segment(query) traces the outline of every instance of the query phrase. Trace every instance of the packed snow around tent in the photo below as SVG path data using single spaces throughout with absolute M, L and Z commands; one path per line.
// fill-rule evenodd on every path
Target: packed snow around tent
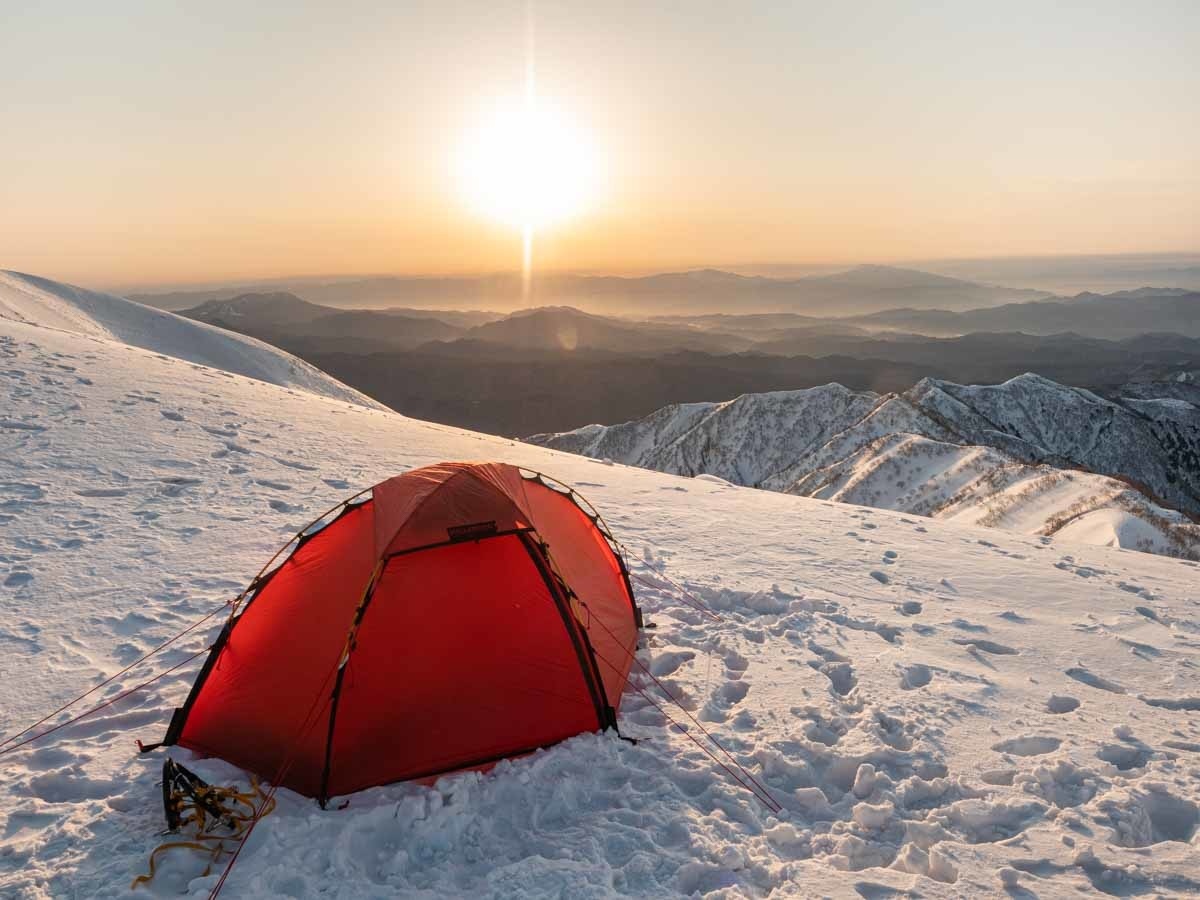
M 9 735 L 111 674 L 239 592 L 273 551 L 315 514 L 362 488 L 408 469 L 448 459 L 492 459 L 540 469 L 571 483 L 595 503 L 631 554 L 639 602 L 649 622 L 639 658 L 767 789 L 783 810 L 775 814 L 666 722 L 657 706 L 688 722 L 637 670 L 621 707 L 620 730 L 638 743 L 595 732 L 481 773 L 368 789 L 327 810 L 286 789 L 253 833 L 229 879 L 226 896 L 787 896 L 1060 897 L 1096 890 L 1115 895 L 1200 895 L 1200 676 L 1200 567 L 1184 561 L 961 525 L 618 466 L 404 418 L 291 380 L 285 388 L 176 358 L 186 351 L 148 327 L 138 348 L 110 336 L 0 310 L 0 600 L 0 734 Z M 208 896 L 220 874 L 187 852 L 165 858 L 153 883 L 130 893 L 163 829 L 158 779 L 163 751 L 139 757 L 133 740 L 156 740 L 195 678 L 199 660 L 83 721 L 0 758 L 0 897 Z M 213 625 L 98 693 L 111 698 L 201 650 L 217 636 Z M 175 758 L 214 784 L 250 788 L 244 771 L 174 748 Z M 247 359 L 274 372 L 287 355 L 248 341 Z M 713 608 L 720 622 L 695 611 L 667 577 Z

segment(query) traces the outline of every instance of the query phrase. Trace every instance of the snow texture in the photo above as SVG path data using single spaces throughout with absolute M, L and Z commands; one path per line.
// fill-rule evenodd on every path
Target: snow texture
M 321 509 L 391 474 L 444 459 L 498 459 L 540 469 L 572 483 L 599 507 L 629 551 L 648 621 L 641 659 L 784 807 L 774 815 L 666 722 L 639 690 L 663 703 L 647 676 L 635 675 L 619 723 L 637 745 L 592 733 L 486 772 L 367 790 L 326 811 L 288 791 L 252 836 L 225 888 L 228 897 L 899 897 L 1074 897 L 1092 891 L 1121 896 L 1200 896 L 1200 677 L 1200 568 L 1182 560 L 1087 546 L 626 467 L 412 420 L 365 405 L 322 380 L 282 387 L 183 360 L 171 319 L 147 321 L 140 347 L 24 308 L 21 321 L 0 318 L 0 604 L 0 733 L 10 734 L 124 665 L 238 591 L 278 546 Z M 198 661 L 60 733 L 0 758 L 0 897 L 206 896 L 216 880 L 197 853 L 170 853 L 152 887 L 129 891 L 162 831 L 158 753 L 139 758 L 132 739 L 156 740 L 196 674 Z M 211 628 L 101 691 L 109 698 L 205 646 Z M 222 761 L 175 754 L 212 782 L 247 786 L 247 776 Z M 287 371 L 288 357 L 249 341 L 241 358 L 256 371 Z M 665 576 L 682 583 L 721 615 L 716 622 L 691 609 Z M 104 321 L 143 314 L 115 307 Z M 808 429 L 780 412 L 779 427 Z
M 531 443 L 683 475 L 712 475 L 738 484 L 1073 541 L 1200 559 L 1200 527 L 1181 510 L 1200 517 L 1200 408 L 1181 399 L 1158 402 L 1130 399 L 1121 404 L 1029 374 L 996 386 L 968 387 L 927 378 L 905 394 L 876 395 L 833 384 L 804 390 L 744 395 L 730 402 L 667 406 L 635 422 L 530 437 Z
M 25 274 L 0 270 L 0 318 L 41 325 L 103 340 L 115 341 L 210 368 L 216 375 L 235 374 L 285 387 L 294 388 L 374 408 L 380 405 L 297 358 L 260 341 L 117 297 Z

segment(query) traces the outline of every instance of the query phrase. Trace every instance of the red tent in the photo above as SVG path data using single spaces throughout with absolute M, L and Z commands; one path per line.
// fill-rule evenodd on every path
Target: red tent
M 284 563 L 257 579 L 217 640 L 184 706 L 176 710 L 164 742 L 222 758 L 265 778 L 322 801 L 371 786 L 485 765 L 559 742 L 578 733 L 613 727 L 635 649 L 640 619 L 622 557 L 602 520 L 542 476 L 504 464 L 441 463 L 376 484 L 365 501 L 347 503 L 323 528 L 303 534 Z

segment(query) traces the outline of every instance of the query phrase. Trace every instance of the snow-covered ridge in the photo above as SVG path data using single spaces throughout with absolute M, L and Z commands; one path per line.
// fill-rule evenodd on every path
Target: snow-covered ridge
M 997 527 L 1200 559 L 1200 527 L 1178 510 L 1200 515 L 1200 409 L 1188 401 L 1107 400 L 1089 391 L 1065 387 L 1035 375 L 1025 375 L 1000 385 L 977 387 L 927 379 L 901 395 L 853 392 L 837 384 L 797 391 L 745 395 L 729 402 L 666 407 L 636 422 L 528 438 L 532 443 L 682 475 L 709 474 L 743 485 Z
M 17 272 L 0 270 L 0 318 L 125 344 L 214 369 L 365 406 L 379 408 L 379 404 L 288 353 L 254 339 L 165 312 L 120 297 Z
M 446 459 L 497 459 L 545 471 L 583 490 L 630 550 L 640 603 L 652 624 L 638 657 L 784 807 L 775 816 L 667 723 L 638 690 L 673 710 L 650 678 L 637 674 L 621 705 L 620 729 L 639 744 L 591 733 L 482 774 L 370 789 L 327 811 L 285 790 L 244 849 L 221 897 L 764 897 L 1075 897 L 1096 890 L 1118 895 L 1200 896 L 1196 857 L 1200 844 L 1200 628 L 1195 565 L 1177 560 L 1083 546 L 613 465 L 315 397 L 76 332 L 0 320 L 0 735 L 9 735 L 121 668 L 234 595 L 285 540 L 320 510 L 394 473 Z M 207 896 L 219 877 L 201 853 L 170 851 L 150 888 L 128 889 L 163 838 L 158 754 L 137 756 L 133 738 L 156 739 L 195 677 L 199 659 L 43 742 L 0 757 L 0 898 Z M 110 699 L 210 644 L 221 624 L 194 633 L 97 694 Z M 210 782 L 248 788 L 247 775 L 216 759 L 171 751 Z M 662 577 L 665 573 L 719 611 L 720 622 L 698 615 Z M 809 436 L 801 421 L 777 409 L 778 421 Z

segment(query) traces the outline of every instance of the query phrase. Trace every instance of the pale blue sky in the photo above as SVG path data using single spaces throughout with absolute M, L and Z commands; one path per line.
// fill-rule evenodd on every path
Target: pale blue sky
M 1200 233 L 1200 2 L 982 3 L 543 3 L 535 6 L 538 86 L 587 133 L 603 163 L 603 188 L 589 209 L 538 239 L 542 265 L 590 270 L 634 271 L 710 263 L 861 261 L 935 256 L 1196 250 Z M 0 264 L 90 283 L 115 284 L 325 273 L 478 271 L 512 267 L 519 259 L 520 234 L 473 215 L 462 200 L 450 164 L 457 144 L 498 97 L 521 91 L 525 48 L 524 3 L 230 3 L 0 2 Z

